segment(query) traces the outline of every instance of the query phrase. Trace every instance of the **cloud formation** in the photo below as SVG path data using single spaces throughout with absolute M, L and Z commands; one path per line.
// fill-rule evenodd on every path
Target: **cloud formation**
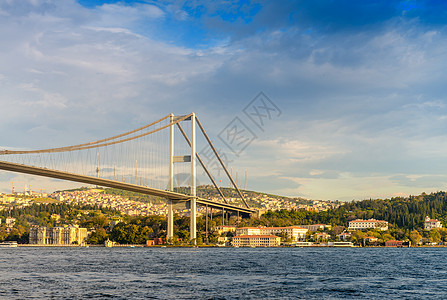
M 3 114 L 0 123 L 1 147 L 44 148 L 78 143 L 109 136 L 139 127 L 171 112 L 182 114 L 195 110 L 222 151 L 232 154 L 216 137 L 236 115 L 249 125 L 258 137 L 240 156 L 232 156 L 232 167 L 242 173 L 247 168 L 249 189 L 312 198 L 347 200 L 434 191 L 447 188 L 444 175 L 447 115 L 445 94 L 446 44 L 445 3 L 423 1 L 371 1 L 367 3 L 347 1 L 231 1 L 221 2 L 195 1 L 155 2 L 147 1 L 58 1 L 46 0 L 12 1 L 2 0 L 0 4 L 0 56 L 0 103 Z M 263 132 L 244 118 L 242 110 L 262 90 L 283 112 L 280 118 L 271 120 Z M 9 190 L 8 178 L 0 186 L 3 191 Z

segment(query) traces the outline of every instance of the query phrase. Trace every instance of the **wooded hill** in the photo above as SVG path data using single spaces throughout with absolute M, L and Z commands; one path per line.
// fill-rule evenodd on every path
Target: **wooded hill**
M 389 222 L 390 226 L 406 230 L 423 229 L 425 216 L 435 219 L 439 219 L 445 228 L 447 224 L 447 195 L 444 191 L 428 194 L 424 193 L 418 196 L 403 197 L 399 197 L 388 199 L 374 199 L 348 202 L 338 208 L 322 212 L 293 211 L 282 210 L 273 212 L 271 211 L 267 212 L 260 221 L 266 222 L 273 226 L 280 226 L 302 224 L 312 224 L 317 223 L 330 224 L 334 226 L 348 226 L 348 222 L 355 219 L 368 219 L 372 218 Z

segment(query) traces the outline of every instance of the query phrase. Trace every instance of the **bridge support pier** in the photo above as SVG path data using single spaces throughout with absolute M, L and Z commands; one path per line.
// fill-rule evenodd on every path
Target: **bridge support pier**
M 190 184 L 191 188 L 190 193 L 191 198 L 190 201 L 190 238 L 193 243 L 196 244 L 197 233 L 196 232 L 197 206 L 196 183 L 196 118 L 195 113 L 192 113 L 190 117 L 191 125 L 190 148 L 190 156 L 176 157 L 174 155 L 174 125 L 170 126 L 169 160 L 169 190 L 174 191 L 174 162 L 185 162 L 190 161 Z M 171 239 L 173 236 L 173 212 L 172 201 L 168 199 L 167 234 L 167 240 Z M 175 120 L 175 117 L 172 113 L 170 116 L 170 121 L 172 124 Z
M 205 215 L 206 219 L 205 224 L 205 235 L 207 243 L 208 243 L 208 205 L 206 205 L 206 211 Z
M 196 120 L 195 113 L 192 113 L 191 120 L 191 171 L 190 175 L 191 179 L 191 190 L 190 195 L 191 193 L 190 217 L 190 237 L 191 241 L 195 244 L 197 243 L 196 238 L 197 240 L 196 225 L 197 212 L 196 185 Z
M 168 211 L 167 216 L 167 241 L 170 243 L 174 235 L 174 219 L 173 208 L 173 204 L 171 200 L 167 200 Z
M 174 127 L 172 124 L 170 127 L 170 131 L 169 154 L 169 189 L 170 191 L 174 191 Z M 168 241 L 172 240 L 172 239 L 174 235 L 173 205 L 172 200 L 167 199 L 167 204 L 168 208 L 167 221 L 167 239 Z M 174 121 L 174 116 L 171 112 L 170 118 L 170 122 L 173 123 Z

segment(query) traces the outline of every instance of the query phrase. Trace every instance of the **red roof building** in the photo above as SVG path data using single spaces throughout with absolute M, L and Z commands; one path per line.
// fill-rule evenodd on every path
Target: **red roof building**
M 393 240 L 388 240 L 390 241 L 386 241 L 385 244 L 386 247 L 402 247 L 403 245 L 403 241 Z
M 424 229 L 429 230 L 436 228 L 441 228 L 442 226 L 441 222 L 439 220 L 435 219 L 431 219 L 427 216 L 425 219 L 424 224 Z

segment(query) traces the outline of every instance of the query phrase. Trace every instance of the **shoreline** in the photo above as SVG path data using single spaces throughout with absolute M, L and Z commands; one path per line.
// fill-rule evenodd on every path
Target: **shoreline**
M 17 247 L 31 248 L 35 247 L 36 248 L 48 247 L 49 248 L 110 248 L 236 248 L 234 249 L 241 248 L 366 248 L 430 248 L 446 248 L 447 245 L 431 245 L 413 246 L 411 247 L 407 246 L 397 247 L 375 246 L 332 246 L 325 245 L 295 246 L 287 246 L 265 247 L 236 247 L 228 246 L 206 245 L 200 245 L 196 246 L 190 245 L 181 246 L 177 245 L 165 245 L 147 246 L 143 244 L 116 245 L 109 247 L 102 245 L 48 245 L 26 244 L 18 244 Z

